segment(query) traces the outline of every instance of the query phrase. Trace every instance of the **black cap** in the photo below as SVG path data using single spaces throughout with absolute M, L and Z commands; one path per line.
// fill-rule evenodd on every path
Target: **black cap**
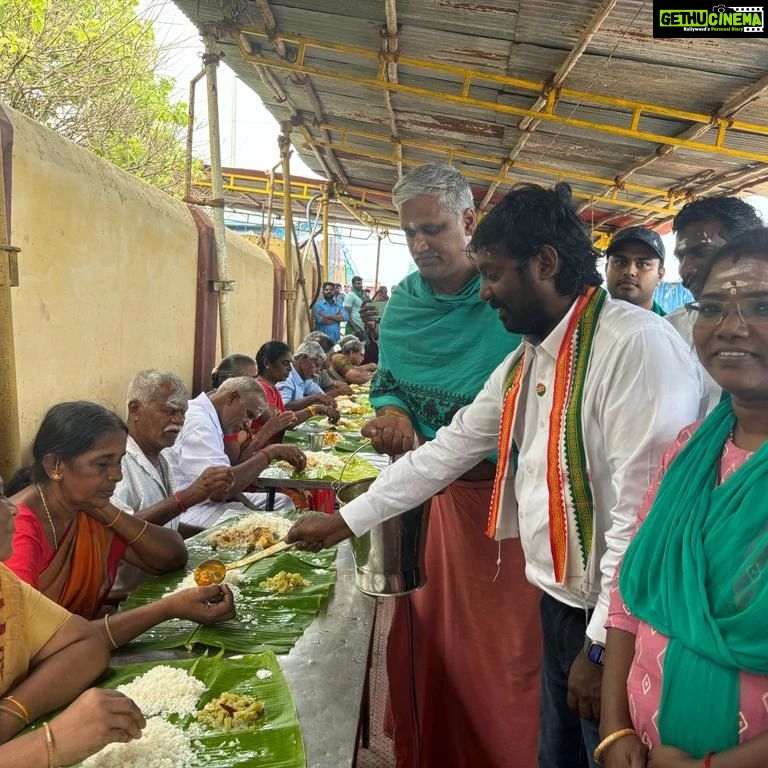
M 609 256 L 616 246 L 625 241 L 635 240 L 643 243 L 649 246 L 663 263 L 665 258 L 665 251 L 662 239 L 656 232 L 648 228 L 641 226 L 632 226 L 620 230 L 615 234 L 605 254 Z

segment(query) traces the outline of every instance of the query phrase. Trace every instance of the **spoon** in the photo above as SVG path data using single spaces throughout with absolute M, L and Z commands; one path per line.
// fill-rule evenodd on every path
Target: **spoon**
M 273 546 L 228 564 L 216 558 L 208 559 L 199 564 L 194 570 L 194 579 L 198 586 L 205 586 L 223 583 L 227 571 L 249 565 L 286 550 L 295 546 L 298 542 L 287 543 L 281 540 Z

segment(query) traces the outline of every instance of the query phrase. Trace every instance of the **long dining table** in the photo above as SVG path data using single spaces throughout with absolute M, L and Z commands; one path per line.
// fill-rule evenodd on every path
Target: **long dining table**
M 368 663 L 374 620 L 375 600 L 356 590 L 354 562 L 349 541 L 338 545 L 336 561 L 337 576 L 334 588 L 314 620 L 289 652 L 277 655 L 278 662 L 290 686 L 297 710 L 305 747 L 308 768 L 351 768 L 355 765 L 358 746 L 366 725 L 368 689 L 367 685 Z M 168 650 L 129 650 L 113 655 L 112 666 L 140 662 L 190 658 L 200 654 L 200 649 L 191 652 L 180 649 Z

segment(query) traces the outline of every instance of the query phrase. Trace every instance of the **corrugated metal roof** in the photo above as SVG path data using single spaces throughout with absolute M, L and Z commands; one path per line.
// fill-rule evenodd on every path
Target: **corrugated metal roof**
M 174 0 L 197 26 L 212 25 L 230 66 L 254 89 L 279 121 L 294 118 L 293 143 L 307 164 L 322 175 L 325 167 L 351 187 L 388 192 L 397 177 L 397 160 L 405 171 L 423 162 L 450 161 L 469 176 L 479 203 L 492 185 L 495 198 L 517 180 L 550 184 L 559 178 L 571 182 L 585 217 L 597 224 L 605 218 L 609 229 L 651 217 L 660 223 L 670 218 L 669 200 L 677 207 L 700 189 L 747 190 L 768 195 L 768 47 L 763 39 L 653 39 L 651 3 L 644 0 L 618 0 L 599 25 L 593 21 L 606 2 L 567 0 L 332 0 Z M 555 95 L 550 118 L 545 115 L 523 134 L 517 125 L 587 31 L 592 33 Z M 701 123 L 682 113 L 714 114 L 726 104 L 737 107 L 725 116 L 737 122 L 718 140 L 718 128 L 692 133 Z M 386 40 L 387 8 L 396 15 L 397 35 L 388 42 L 398 55 L 379 57 Z M 679 147 L 669 152 L 665 142 L 680 136 L 718 151 Z M 395 69 L 399 86 L 384 90 L 387 69 Z M 741 105 L 739 96 L 751 89 L 753 100 Z M 519 148 L 510 167 L 504 162 L 515 147 Z M 238 36 L 245 54 L 236 45 Z

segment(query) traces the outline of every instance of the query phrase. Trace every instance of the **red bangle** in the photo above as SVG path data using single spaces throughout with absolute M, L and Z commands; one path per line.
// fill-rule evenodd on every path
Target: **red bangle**
M 704 768 L 712 768 L 712 757 L 716 754 L 714 751 L 710 751 L 705 755 L 704 760 Z
M 174 498 L 176 499 L 180 512 L 186 512 L 187 508 L 184 503 L 183 498 L 181 491 L 174 492 Z
M 237 442 L 239 438 L 239 434 L 238 433 L 234 433 L 232 434 L 224 435 L 223 438 L 224 443 L 228 443 Z

